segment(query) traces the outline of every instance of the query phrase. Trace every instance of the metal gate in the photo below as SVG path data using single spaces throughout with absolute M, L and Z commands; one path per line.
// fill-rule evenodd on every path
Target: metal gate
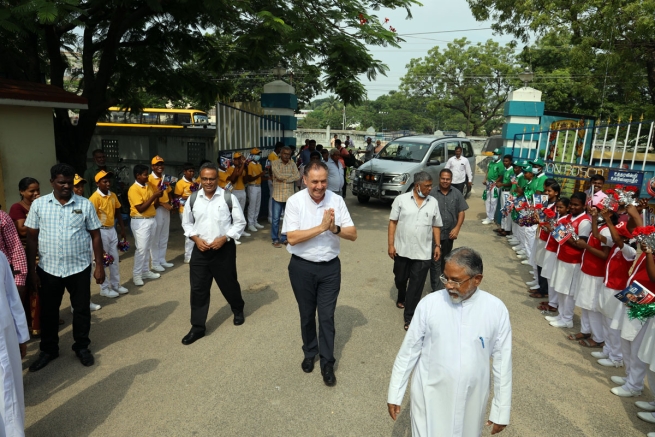
M 272 116 L 266 116 L 239 109 L 223 103 L 217 102 L 216 109 L 216 133 L 218 150 L 250 149 L 255 147 L 262 148 L 273 148 L 276 141 L 281 141 L 284 133 L 283 126 L 278 117 Z
M 546 163 L 545 173 L 561 180 L 562 194 L 587 189 L 589 177 L 598 173 L 604 176 L 608 184 L 622 184 L 638 186 L 642 193 L 646 193 L 642 185 L 655 175 L 655 121 L 643 121 L 611 124 L 608 119 L 608 124 L 594 127 L 591 121 L 580 121 L 569 127 L 562 129 L 516 134 L 512 146 L 512 156 L 519 159 L 529 159 L 542 158 Z

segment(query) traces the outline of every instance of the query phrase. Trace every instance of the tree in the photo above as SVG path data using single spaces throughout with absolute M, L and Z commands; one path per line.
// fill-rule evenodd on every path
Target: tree
M 589 0 L 583 0 L 573 3 L 568 0 L 536 0 L 529 2 L 518 2 L 511 0 L 467 0 L 475 18 L 480 21 L 494 20 L 493 29 L 499 33 L 513 35 L 527 43 L 533 33 L 541 37 L 550 33 L 562 34 L 570 37 L 573 56 L 592 65 L 591 58 L 599 56 L 605 58 L 601 72 L 616 68 L 623 76 L 618 80 L 634 84 L 636 77 L 645 76 L 646 80 L 643 90 L 637 88 L 631 99 L 643 99 L 651 105 L 655 105 L 655 0 L 629 0 L 610 2 L 596 2 Z M 626 70 L 626 65 L 636 67 L 634 71 Z M 616 89 L 621 88 L 621 83 L 616 83 Z
M 366 74 L 370 80 L 388 69 L 368 52 L 366 45 L 397 46 L 398 38 L 372 11 L 382 7 L 409 9 L 417 0 L 336 0 L 332 2 L 267 0 L 238 1 L 132 0 L 109 2 L 102 0 L 32 0 L 18 3 L 7 0 L 0 0 L 0 73 L 15 79 L 40 82 L 46 79 L 54 86 L 64 88 L 67 76 L 74 75 L 81 95 L 88 99 L 88 110 L 80 111 L 78 124 L 73 126 L 66 110 L 55 109 L 55 140 L 58 160 L 72 164 L 79 172 L 85 168 L 86 154 L 98 119 L 113 105 L 138 110 L 143 107 L 143 95 L 156 96 L 173 100 L 188 99 L 206 107 L 211 106 L 218 96 L 235 92 L 233 84 L 223 79 L 248 71 L 269 70 L 279 64 L 304 72 L 312 83 L 307 98 L 319 89 L 331 90 L 345 103 L 361 103 L 366 92 L 357 75 Z M 71 58 L 62 52 L 74 53 L 80 61 L 79 69 L 73 71 Z M 319 74 L 325 79 L 317 86 Z
M 427 108 L 435 113 L 441 108 L 446 108 L 459 113 L 466 121 L 466 131 L 468 135 L 480 135 L 483 130 L 490 131 L 503 122 L 499 118 L 509 92 L 520 84 L 517 77 L 519 70 L 515 60 L 512 47 L 508 45 L 503 47 L 491 40 L 473 45 L 465 38 L 448 43 L 443 53 L 438 46 L 430 49 L 427 56 L 422 59 L 412 59 L 407 67 L 408 71 L 401 83 L 401 89 L 411 96 L 424 97 L 428 98 Z

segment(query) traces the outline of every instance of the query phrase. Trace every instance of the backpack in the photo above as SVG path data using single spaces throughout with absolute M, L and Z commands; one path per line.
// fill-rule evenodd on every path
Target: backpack
M 224 190 L 224 199 L 228 207 L 230 214 L 230 219 L 232 219 L 232 209 L 233 205 L 232 200 L 232 195 L 231 191 L 227 190 Z M 194 191 L 188 199 L 188 206 L 191 211 L 193 210 L 193 205 L 197 197 L 198 193 L 198 191 Z

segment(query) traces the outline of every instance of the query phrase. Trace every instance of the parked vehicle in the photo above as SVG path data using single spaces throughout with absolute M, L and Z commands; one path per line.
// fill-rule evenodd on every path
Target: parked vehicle
M 412 189 L 414 174 L 421 171 L 426 171 L 432 175 L 435 187 L 438 183 L 439 173 L 449 158 L 455 155 L 455 147 L 462 146 L 462 156 L 468 159 L 472 170 L 475 170 L 475 156 L 470 138 L 447 136 L 420 135 L 398 138 L 389 142 L 375 157 L 358 168 L 352 175 L 352 191 L 360 203 L 366 203 L 372 198 L 384 200 L 392 200 L 397 196 Z M 468 195 L 468 187 L 465 187 L 465 195 Z

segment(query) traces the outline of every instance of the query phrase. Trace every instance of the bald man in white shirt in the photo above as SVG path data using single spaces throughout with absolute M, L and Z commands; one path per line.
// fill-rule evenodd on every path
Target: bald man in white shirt
M 195 243 L 190 260 L 191 306 L 191 330 L 182 340 L 183 345 L 188 345 L 205 336 L 205 325 L 209 309 L 211 282 L 213 278 L 229 304 L 234 314 L 233 325 L 241 325 L 245 321 L 243 301 L 239 282 L 237 278 L 235 241 L 240 237 L 247 223 L 238 200 L 229 193 L 218 186 L 218 168 L 212 163 L 206 163 L 200 167 L 200 180 L 202 188 L 191 195 L 185 204 L 182 223 L 186 236 Z
M 285 217 L 282 233 L 287 235 L 289 245 L 287 249 L 292 255 L 288 269 L 291 285 L 299 307 L 304 356 L 301 367 L 306 374 L 312 372 L 316 355 L 320 355 L 321 374 L 326 385 L 333 386 L 337 383 L 334 373 L 334 340 L 335 334 L 334 315 L 341 282 L 341 270 L 339 257 L 341 238 L 352 241 L 356 240 L 357 232 L 344 201 L 339 195 L 327 190 L 328 171 L 326 163 L 312 161 L 305 167 L 303 177 L 306 188 L 287 199 Z M 319 332 L 317 337 L 315 316 L 318 312 Z

